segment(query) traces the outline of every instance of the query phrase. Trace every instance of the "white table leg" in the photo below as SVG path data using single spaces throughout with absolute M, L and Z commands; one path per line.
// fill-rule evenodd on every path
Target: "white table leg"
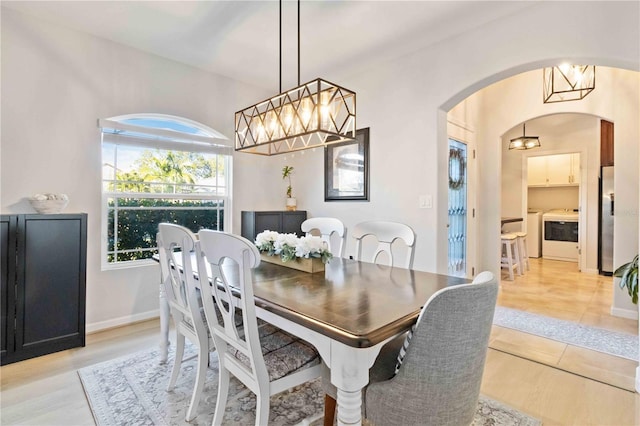
M 373 364 L 380 350 L 382 344 L 369 348 L 358 348 L 350 347 L 338 342 L 332 342 L 331 349 L 331 382 L 338 388 L 337 399 L 338 425 L 360 425 L 362 421 L 361 407 L 362 403 L 362 390 L 369 381 L 369 369 Z
M 159 359 L 159 363 L 166 363 L 168 358 L 169 338 L 169 328 L 170 310 L 168 302 L 166 298 L 165 291 L 163 283 L 160 283 L 159 290 L 159 303 L 160 325 L 160 342 L 159 346 L 160 350 Z
M 362 390 L 350 392 L 339 389 L 337 390 L 338 420 L 338 425 L 360 425 L 362 422 L 361 416 L 362 394 Z

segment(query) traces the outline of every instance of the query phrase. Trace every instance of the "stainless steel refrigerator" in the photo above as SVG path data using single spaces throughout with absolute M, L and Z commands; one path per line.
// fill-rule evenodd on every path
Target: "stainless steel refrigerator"
M 610 275 L 613 273 L 613 240 L 614 218 L 614 166 L 601 167 L 600 187 L 599 242 L 599 270 L 601 274 Z

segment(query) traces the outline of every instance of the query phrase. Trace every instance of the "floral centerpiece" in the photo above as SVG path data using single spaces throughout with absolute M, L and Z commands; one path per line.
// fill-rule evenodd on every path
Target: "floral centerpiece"
M 333 256 L 331 252 L 327 249 L 327 245 L 320 237 L 314 236 L 297 237 L 297 235 L 292 233 L 288 234 L 283 234 L 273 231 L 266 230 L 256 236 L 255 243 L 258 249 L 263 255 L 263 260 L 268 261 L 273 261 L 268 257 L 275 257 L 279 259 L 281 263 L 306 263 L 310 265 L 314 262 L 300 262 L 306 259 L 312 260 L 316 259 L 320 260 L 322 264 L 326 264 Z M 309 270 L 306 267 L 301 270 Z M 295 266 L 290 266 L 298 269 Z

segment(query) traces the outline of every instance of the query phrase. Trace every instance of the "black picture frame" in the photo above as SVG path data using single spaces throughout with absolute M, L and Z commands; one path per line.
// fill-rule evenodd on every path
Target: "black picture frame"
M 369 128 L 357 129 L 355 140 L 333 144 L 325 146 L 324 164 L 325 168 L 325 201 L 369 201 Z

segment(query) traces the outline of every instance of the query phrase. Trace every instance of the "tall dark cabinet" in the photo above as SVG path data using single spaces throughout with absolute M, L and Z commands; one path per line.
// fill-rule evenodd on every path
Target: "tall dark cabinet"
M 0 360 L 2 365 L 76 347 L 85 346 L 86 269 L 87 214 L 29 214 L 25 215 L 2 215 L 0 220 L 2 269 L 1 282 L 2 331 Z
M 307 211 L 241 211 L 241 235 L 251 241 L 255 241 L 256 235 L 266 230 L 275 231 L 281 233 L 295 233 L 299 236 L 304 235 L 301 231 L 301 225 L 307 218 Z

